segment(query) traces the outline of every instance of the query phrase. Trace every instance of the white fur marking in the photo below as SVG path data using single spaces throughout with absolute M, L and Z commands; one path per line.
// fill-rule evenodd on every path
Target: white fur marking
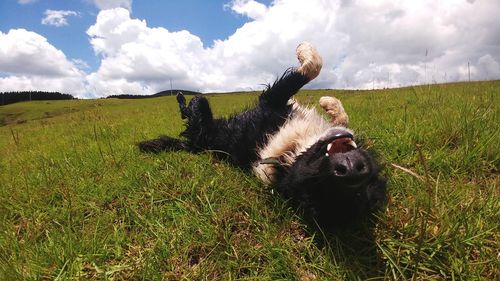
M 293 103 L 293 111 L 290 117 L 275 135 L 269 137 L 268 142 L 258 152 L 260 159 L 272 158 L 276 158 L 285 165 L 290 165 L 294 162 L 296 157 L 306 150 L 319 139 L 322 134 L 332 126 L 320 115 L 314 109 L 302 107 L 297 103 Z M 261 164 L 257 162 L 254 166 L 254 173 L 266 183 L 272 183 L 275 179 L 275 166 L 267 164 Z
M 331 116 L 331 121 L 332 125 L 336 126 L 340 126 L 347 127 L 348 125 L 349 120 L 348 116 L 345 111 L 341 102 L 337 99 L 333 97 L 329 96 L 322 96 L 319 101 L 320 105 L 326 112 L 328 114 Z
M 297 157 L 319 140 L 329 135 L 331 130 L 338 128 L 342 128 L 352 133 L 351 131 L 342 126 L 332 126 L 337 122 L 329 122 L 313 108 L 304 107 L 300 105 L 292 99 L 288 102 L 292 105 L 292 112 L 289 117 L 276 134 L 269 136 L 266 144 L 258 150 L 259 160 L 253 164 L 253 171 L 265 184 L 272 184 L 275 180 L 276 169 L 274 165 L 259 163 L 263 159 L 273 158 L 280 161 L 283 165 L 288 166 L 292 165 Z M 326 152 L 325 156 L 328 156 L 328 152 Z
M 297 70 L 300 73 L 306 76 L 311 80 L 312 80 L 318 76 L 321 70 L 322 66 L 322 59 L 318 52 L 311 44 L 307 42 L 302 42 L 304 43 L 299 44 L 296 50 L 297 57 L 301 65 Z

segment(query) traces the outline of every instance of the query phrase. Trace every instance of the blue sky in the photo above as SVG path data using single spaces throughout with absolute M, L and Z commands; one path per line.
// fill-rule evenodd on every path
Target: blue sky
M 218 1 L 186 0 L 153 1 L 147 0 L 5 0 L 0 2 L 0 91 L 39 90 L 58 91 L 84 98 L 100 97 L 115 94 L 151 94 L 170 88 L 170 80 L 175 88 L 209 92 L 251 90 L 260 90 L 263 84 L 272 82 L 288 67 L 297 65 L 294 50 L 301 41 L 309 41 L 319 50 L 324 62 L 321 74 L 306 87 L 313 88 L 338 88 L 361 89 L 395 87 L 427 83 L 441 83 L 467 80 L 469 68 L 473 80 L 500 79 L 500 18 L 497 14 L 500 9 L 500 0 L 398 0 L 222 0 Z
M 99 65 L 100 59 L 95 56 L 86 31 L 95 21 L 96 17 L 100 10 L 91 0 L 71 0 L 29 1 L 24 5 L 15 0 L 2 0 L 0 4 L 0 31 L 5 32 L 11 29 L 22 28 L 35 32 L 47 38 L 50 43 L 63 51 L 68 57 L 83 60 L 90 66 L 90 70 L 96 70 Z M 170 31 L 188 30 L 199 37 L 206 46 L 211 46 L 216 39 L 224 39 L 234 33 L 236 29 L 248 21 L 248 17 L 233 12 L 223 6 L 230 2 L 226 0 L 212 0 L 208 1 L 198 0 L 165 0 L 142 0 L 132 2 L 131 12 L 132 16 L 146 20 L 150 27 L 164 27 Z M 41 23 L 43 17 L 46 10 L 58 10 L 75 11 L 79 15 L 67 17 L 68 25 L 58 27 Z M 259 1 L 268 5 L 271 1 Z

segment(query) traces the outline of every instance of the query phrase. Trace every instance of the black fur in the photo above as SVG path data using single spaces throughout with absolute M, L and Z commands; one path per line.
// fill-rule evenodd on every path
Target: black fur
M 362 149 L 347 152 L 341 156 L 352 154 L 351 157 L 363 157 L 369 167 L 365 168 L 369 171 L 363 175 L 364 179 L 339 178 L 334 173 L 335 166 L 331 158 L 323 157 L 326 143 L 318 142 L 297 158 L 293 165 L 283 173 L 276 186 L 278 192 L 288 199 L 293 206 L 305 210 L 308 218 L 313 219 L 321 225 L 327 228 L 353 224 L 368 218 L 375 212 L 385 205 L 386 197 L 386 180 L 378 176 L 380 168 L 369 152 Z
M 279 167 L 275 186 L 276 190 L 296 207 L 304 210 L 308 218 L 316 220 L 320 225 L 327 226 L 343 224 L 353 222 L 365 217 L 382 206 L 385 200 L 385 180 L 378 176 L 380 169 L 371 155 L 363 149 L 357 149 L 331 157 L 324 157 L 328 140 L 320 140 L 298 158 L 290 167 Z M 195 96 L 186 107 L 185 97 L 181 94 L 177 95 L 182 119 L 187 119 L 185 131 L 181 133 L 182 140 L 166 136 L 139 143 L 140 149 L 145 152 L 176 151 L 183 150 L 195 153 L 208 150 L 236 165 L 244 169 L 250 169 L 253 163 L 258 160 L 257 149 L 265 144 L 267 136 L 276 133 L 290 115 L 292 108 L 286 102 L 303 86 L 309 82 L 309 78 L 290 68 L 280 79 L 263 91 L 255 107 L 226 119 L 214 119 L 207 99 L 202 96 Z M 361 158 L 363 163 L 358 174 L 362 174 L 362 178 L 340 177 L 336 174 L 337 161 L 342 161 L 334 157 L 353 157 L 354 161 Z
M 257 147 L 263 144 L 267 135 L 275 133 L 285 121 L 291 109 L 287 102 L 300 88 L 308 82 L 308 78 L 290 69 L 270 87 L 269 87 L 260 95 L 258 104 L 253 108 L 227 119 L 214 119 L 207 99 L 202 96 L 195 96 L 186 108 L 184 95 L 177 95 L 182 119 L 187 117 L 186 130 L 180 134 L 185 140 L 180 140 L 165 136 L 153 140 L 141 142 L 139 146 L 142 151 L 147 152 L 172 151 L 184 150 L 196 153 L 206 150 L 210 150 L 220 157 L 224 158 L 233 164 L 244 169 L 249 169 L 253 162 L 257 160 Z

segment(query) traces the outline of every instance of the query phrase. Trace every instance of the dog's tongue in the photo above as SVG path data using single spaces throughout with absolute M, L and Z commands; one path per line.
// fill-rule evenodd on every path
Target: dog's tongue
M 330 143 L 327 145 L 327 149 L 326 156 L 332 155 L 336 153 L 344 153 L 354 149 L 357 147 L 355 143 L 351 138 L 345 137 L 343 138 L 339 138 L 334 140 Z

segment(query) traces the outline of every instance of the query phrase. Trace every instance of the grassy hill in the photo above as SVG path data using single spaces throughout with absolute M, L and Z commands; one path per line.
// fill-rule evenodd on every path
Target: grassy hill
M 175 96 L 178 92 L 182 92 L 185 95 L 195 95 L 202 94 L 199 92 L 192 91 L 186 90 L 166 90 L 150 95 L 133 95 L 129 94 L 111 95 L 106 98 L 130 99 L 136 99 L 153 98 L 167 96 Z
M 19 103 L 0 107 L 0 195 L 0 280 L 83 278 L 88 279 L 245 280 L 363 280 L 407 279 L 424 280 L 495 280 L 499 273 L 499 241 L 500 81 L 425 86 L 373 91 L 301 91 L 297 99 L 316 107 L 321 95 L 335 95 L 341 99 L 350 116 L 352 128 L 377 150 L 385 165 L 385 173 L 389 180 L 390 201 L 373 232 L 363 229 L 341 231 L 335 236 L 326 236 L 306 225 L 281 199 L 249 173 L 237 169 L 206 154 L 168 153 L 149 155 L 139 153 L 134 143 L 161 134 L 178 135 L 183 128 L 174 97 L 132 100 L 81 100 Z M 216 116 L 226 116 L 253 103 L 257 96 L 254 92 L 238 95 L 220 94 L 208 96 Z

